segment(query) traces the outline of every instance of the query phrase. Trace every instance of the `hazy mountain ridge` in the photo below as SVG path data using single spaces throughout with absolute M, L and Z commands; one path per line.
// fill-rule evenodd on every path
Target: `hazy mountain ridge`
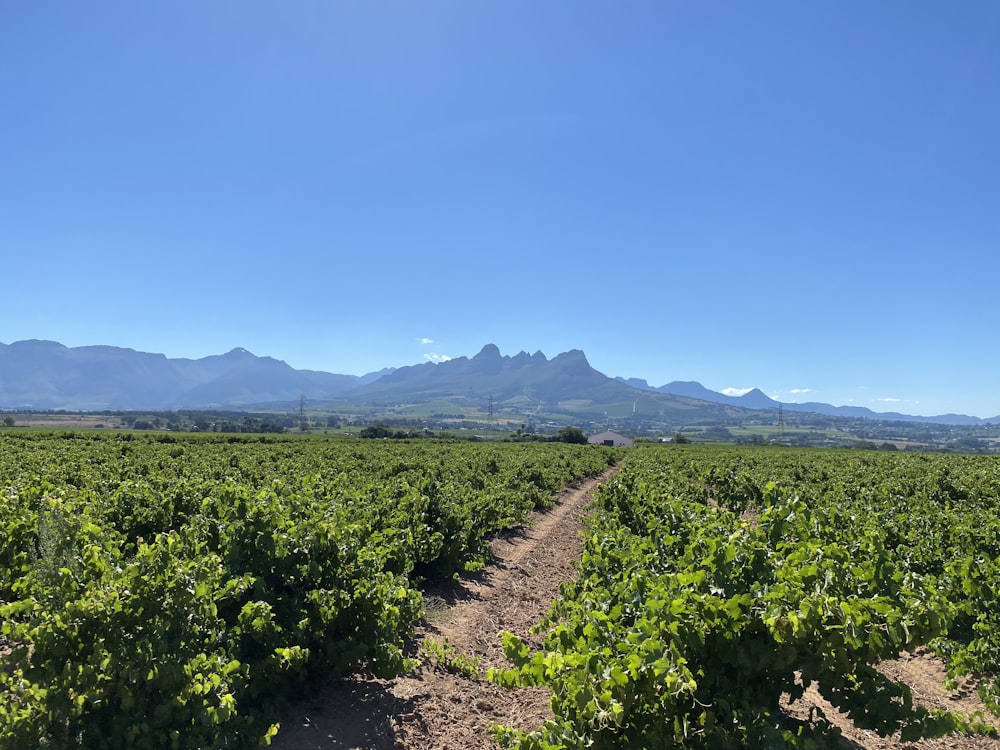
M 592 367 L 582 350 L 571 350 L 548 359 L 541 351 L 505 356 L 491 343 L 472 358 L 460 357 L 439 363 L 425 363 L 356 376 L 295 369 L 279 359 L 257 356 L 239 346 L 226 353 L 197 359 L 169 358 L 164 355 L 111 346 L 68 347 L 53 341 L 28 340 L 0 345 L 0 409 L 122 410 L 236 407 L 297 400 L 303 393 L 310 399 L 376 403 L 418 402 L 442 398 L 463 398 L 481 401 L 492 397 L 497 408 L 536 405 L 550 409 L 572 408 L 599 412 L 608 408 L 668 411 L 704 418 L 731 416 L 734 410 L 778 409 L 832 416 L 959 425 L 1000 423 L 1000 416 L 988 419 L 952 414 L 929 417 L 875 412 L 867 408 L 816 403 L 779 403 L 756 388 L 738 397 L 715 392 L 694 381 L 676 381 L 654 388 L 641 378 L 610 378 Z
M 29 340 L 0 346 L 0 407 L 12 408 L 89 410 L 202 408 L 298 399 L 300 394 L 320 392 L 334 395 L 358 386 L 364 378 L 291 368 L 285 362 L 268 357 L 259 357 L 241 348 L 199 359 L 171 359 L 163 355 L 110 346 L 87 346 L 70 348 L 56 342 Z
M 867 407 L 851 406 L 839 406 L 818 402 L 780 402 L 767 396 L 757 387 L 740 396 L 731 396 L 708 389 L 696 381 L 676 381 L 657 387 L 650 386 L 647 381 L 635 378 L 618 378 L 618 380 L 652 392 L 666 393 L 754 410 L 782 408 L 786 411 L 818 414 L 837 417 L 873 419 L 888 421 L 904 421 L 965 426 L 1000 423 L 1000 415 L 985 419 L 963 414 L 948 414 L 931 416 L 909 415 L 896 412 L 877 412 Z
M 583 399 L 593 401 L 628 400 L 634 397 L 631 390 L 593 369 L 581 350 L 573 350 L 560 354 L 550 360 L 540 351 L 530 355 L 523 351 L 514 356 L 503 356 L 495 345 L 488 344 L 473 358 L 459 357 L 437 364 L 429 363 L 401 368 L 371 384 L 360 388 L 350 395 L 373 399 L 382 396 L 397 400 L 459 396 L 478 398 L 492 395 L 497 403 L 525 398 L 555 405 L 562 401 Z

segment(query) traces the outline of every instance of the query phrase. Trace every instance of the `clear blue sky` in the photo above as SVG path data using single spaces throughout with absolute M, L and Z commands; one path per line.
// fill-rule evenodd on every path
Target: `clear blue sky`
M 252 2 L 0 2 L 0 249 L 3 273 L 0 342 L 42 337 L 70 345 L 107 344 L 194 358 L 242 347 L 305 368 L 355 374 L 442 357 L 472 356 L 487 342 L 507 353 L 583 349 L 600 371 L 649 381 L 696 380 L 716 390 L 756 387 L 783 401 L 815 400 L 920 414 L 962 412 L 987 417 L 1000 414 L 1000 7 L 994 0 L 865 2 L 709 2 L 552 0 Z

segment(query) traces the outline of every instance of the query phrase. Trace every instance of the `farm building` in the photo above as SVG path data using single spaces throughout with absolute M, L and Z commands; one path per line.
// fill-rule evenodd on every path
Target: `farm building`
M 607 431 L 593 435 L 588 438 L 588 443 L 611 446 L 623 446 L 630 447 L 634 444 L 632 439 L 611 431 Z

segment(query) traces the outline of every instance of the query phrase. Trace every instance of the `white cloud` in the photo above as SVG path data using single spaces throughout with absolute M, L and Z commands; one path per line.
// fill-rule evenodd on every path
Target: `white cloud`
M 432 339 L 425 337 L 418 340 L 421 345 L 428 345 L 434 343 Z
M 423 356 L 426 361 L 433 362 L 437 363 L 450 361 L 452 358 L 448 355 L 444 354 L 432 353 L 427 353 L 423 355 Z
M 754 389 L 752 388 L 743 388 L 727 387 L 720 392 L 726 396 L 737 397 L 742 396 Z
M 810 393 L 814 390 L 810 388 L 793 388 L 788 392 L 794 394 L 801 394 Z
M 889 397 L 884 397 L 875 399 L 880 402 L 891 403 L 901 403 L 904 399 Z

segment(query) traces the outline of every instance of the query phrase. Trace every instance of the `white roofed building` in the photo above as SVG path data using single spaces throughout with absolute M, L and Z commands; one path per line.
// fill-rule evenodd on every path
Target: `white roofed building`
M 612 446 L 619 446 L 630 447 L 634 444 L 632 439 L 611 431 L 606 431 L 588 437 L 588 443 L 592 444 Z

